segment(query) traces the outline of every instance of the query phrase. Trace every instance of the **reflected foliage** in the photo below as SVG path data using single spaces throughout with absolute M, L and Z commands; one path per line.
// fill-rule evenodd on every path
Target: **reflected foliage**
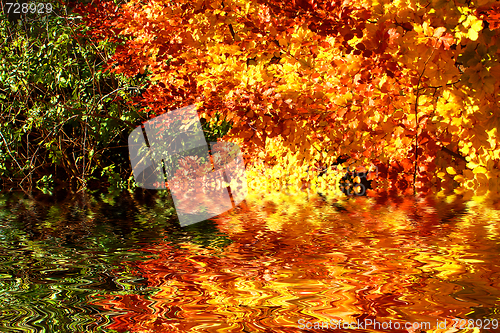
M 447 319 L 449 326 L 454 318 L 473 319 L 498 319 L 500 312 L 500 270 L 497 254 L 500 249 L 499 211 L 486 205 L 454 198 L 388 198 L 384 201 L 361 197 L 329 205 L 320 200 L 301 201 L 303 205 L 282 203 L 276 206 L 275 200 L 246 203 L 211 222 L 205 222 L 182 229 L 175 227 L 175 218 L 164 211 L 169 198 L 137 197 L 93 204 L 93 222 L 106 216 L 101 235 L 95 228 L 84 248 L 78 248 L 80 260 L 88 260 L 91 264 L 87 271 L 78 266 L 78 260 L 64 266 L 64 259 L 58 259 L 61 265 L 30 270 L 32 275 L 24 283 L 30 288 L 44 288 L 44 282 L 59 284 L 61 291 L 79 278 L 93 281 L 84 287 L 95 290 L 77 305 L 90 308 L 87 318 L 100 318 L 92 324 L 102 330 L 124 332 L 299 332 L 299 320 L 327 322 L 333 319 L 348 322 L 369 319 L 385 322 L 432 322 L 433 328 L 421 332 L 437 332 L 435 322 Z M 37 252 L 45 248 L 44 258 L 53 258 L 69 245 L 51 250 L 39 245 Z M 351 332 L 384 332 L 388 330 L 366 329 Z M 101 253 L 100 260 L 90 254 L 85 257 L 79 253 Z M 113 276 L 112 282 L 103 278 L 104 271 Z M 130 210 L 118 211 L 131 203 L 136 205 Z M 151 208 L 144 208 L 143 203 L 148 200 Z M 73 295 L 68 290 L 57 295 Z M 19 201 L 18 206 L 22 207 L 28 201 Z M 10 287 L 21 291 L 21 285 Z M 20 251 L 15 245 L 10 251 Z M 395 332 L 410 332 L 406 330 L 391 330 Z M 27 312 L 23 318 L 33 317 Z M 52 279 L 44 278 L 43 271 Z M 122 221 L 114 226 L 112 221 Z M 447 332 L 457 332 L 450 327 Z M 102 243 L 100 252 L 96 247 Z M 22 295 L 31 295 L 23 290 Z
M 140 248 L 166 239 L 172 239 L 176 242 L 190 241 L 201 246 L 224 246 L 230 241 L 219 232 L 213 223 L 207 221 L 185 229 L 179 227 L 168 194 L 153 197 L 150 193 L 141 192 L 133 196 L 122 195 L 116 198 L 105 194 L 95 197 L 85 196 L 61 200 L 55 204 L 46 202 L 57 198 L 46 196 L 31 197 L 23 194 L 0 196 L 0 310 L 0 332 L 114 332 L 106 327 L 114 322 L 113 318 L 122 313 L 113 310 L 107 311 L 94 304 L 110 297 L 133 295 L 147 298 L 158 290 L 150 286 L 137 268 L 137 263 L 157 256 Z

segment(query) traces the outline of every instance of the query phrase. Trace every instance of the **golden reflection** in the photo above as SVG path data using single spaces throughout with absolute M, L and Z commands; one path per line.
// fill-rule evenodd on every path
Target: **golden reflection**
M 299 321 L 330 323 L 334 321 L 348 323 L 366 320 L 397 323 L 431 323 L 431 328 L 417 330 L 413 328 L 388 330 L 369 328 L 347 330 L 354 332 L 480 332 L 474 328 L 458 330 L 452 319 L 479 320 L 498 319 L 500 311 L 500 270 L 498 258 L 498 214 L 478 205 L 470 206 L 458 201 L 435 201 L 431 199 L 398 199 L 382 205 L 371 199 L 358 199 L 343 203 L 343 210 L 339 211 L 328 205 L 303 206 L 289 212 L 268 203 L 242 207 L 217 218 L 216 223 L 234 242 L 221 251 L 187 243 L 179 247 L 165 242 L 143 249 L 157 255 L 155 259 L 137 263 L 136 268 L 148 281 L 148 286 L 158 291 L 152 296 L 108 296 L 93 303 L 110 311 L 123 310 L 107 328 L 121 331 L 146 332 L 300 332 Z M 436 327 L 446 319 L 447 327 Z

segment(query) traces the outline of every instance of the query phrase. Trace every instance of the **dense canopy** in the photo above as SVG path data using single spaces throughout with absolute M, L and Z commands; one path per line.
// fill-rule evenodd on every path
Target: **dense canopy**
M 499 44 L 499 5 L 494 1 L 389 1 L 367 0 L 345 1 L 268 1 L 227 0 L 221 1 L 131 1 L 117 8 L 113 3 L 101 2 L 82 9 L 95 37 L 121 42 L 109 65 L 114 71 L 132 76 L 146 74 L 152 82 L 139 101 L 147 112 L 154 115 L 197 102 L 200 115 L 209 119 L 218 113 L 233 124 L 228 136 L 243 145 L 251 166 L 260 165 L 260 175 L 275 176 L 279 184 L 296 178 L 298 184 L 310 184 L 311 174 L 331 165 L 339 157 L 349 157 L 346 166 L 377 166 L 377 190 L 404 193 L 422 193 L 454 190 L 467 196 L 499 193 L 500 151 L 497 138 L 500 81 Z

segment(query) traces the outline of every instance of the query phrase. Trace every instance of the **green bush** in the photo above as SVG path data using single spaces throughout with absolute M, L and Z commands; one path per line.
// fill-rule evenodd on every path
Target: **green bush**
M 27 14 L 15 23 L 9 22 L 4 14 L 0 14 L 0 37 L 3 42 L 0 48 L 0 175 L 5 185 L 30 187 L 35 184 L 47 184 L 47 175 L 51 175 L 56 185 L 71 183 L 73 187 L 83 187 L 91 180 L 98 180 L 109 165 L 114 165 L 113 171 L 127 179 L 130 175 L 127 145 L 128 132 L 143 121 L 134 105 L 129 102 L 143 91 L 148 82 L 146 77 L 129 78 L 104 71 L 107 61 L 114 52 L 115 45 L 106 42 L 97 44 L 85 37 L 85 27 L 81 25 L 79 17 L 57 3 L 52 3 L 54 10 L 51 14 Z

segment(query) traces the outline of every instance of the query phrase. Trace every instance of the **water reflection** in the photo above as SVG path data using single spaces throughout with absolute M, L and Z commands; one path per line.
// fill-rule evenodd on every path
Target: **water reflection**
M 4 200 L 0 232 L 0 278 L 2 318 L 2 331 L 65 332 L 89 331 L 150 332 L 322 332 L 473 332 L 473 329 L 453 329 L 453 319 L 482 320 L 500 319 L 499 212 L 471 203 L 425 199 L 399 199 L 385 202 L 364 198 L 343 203 L 342 210 L 326 205 L 314 209 L 271 205 L 244 206 L 215 220 L 179 229 L 167 198 L 141 200 L 123 195 L 119 202 L 91 199 L 85 204 L 78 202 L 41 208 L 20 198 Z M 398 323 L 431 323 L 431 328 L 388 329 L 368 327 L 344 330 L 305 329 L 305 323 L 331 323 L 336 320 L 350 323 L 372 321 Z M 447 319 L 448 330 L 437 330 L 436 324 Z M 491 325 L 485 332 L 499 331 Z
M 168 198 L 100 197 L 81 197 L 65 200 L 58 204 L 49 204 L 43 200 L 20 194 L 0 196 L 0 332 L 68 332 L 109 331 L 106 327 L 114 322 L 114 316 L 122 316 L 123 312 L 107 311 L 93 304 L 98 300 L 116 296 L 133 294 L 140 298 L 156 292 L 154 288 L 149 287 L 145 278 L 136 269 L 136 263 L 153 258 L 153 254 L 140 250 L 144 246 L 153 244 L 173 235 L 179 240 L 209 245 L 212 240 L 217 244 L 224 243 L 224 237 L 213 225 L 211 229 L 200 224 L 188 231 L 176 226 L 174 213 Z

